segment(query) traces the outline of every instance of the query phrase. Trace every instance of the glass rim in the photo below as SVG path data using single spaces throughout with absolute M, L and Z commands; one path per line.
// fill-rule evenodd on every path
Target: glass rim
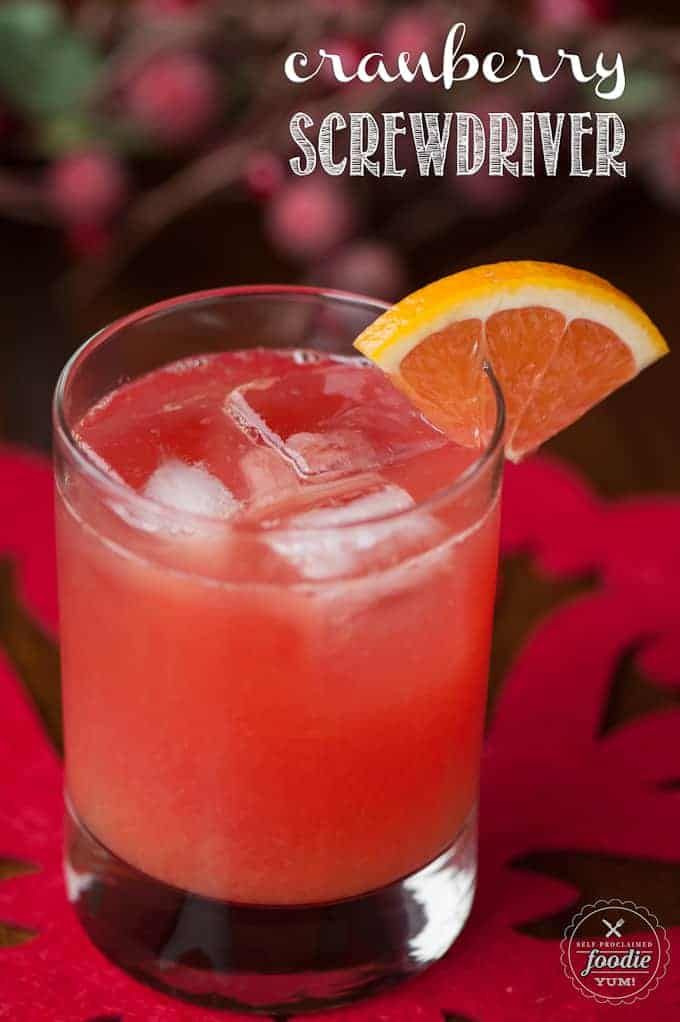
M 77 347 L 61 370 L 55 388 L 52 405 L 52 414 L 55 437 L 60 439 L 79 470 L 95 485 L 131 506 L 152 512 L 155 517 L 172 522 L 219 525 L 226 528 L 269 535 L 294 532 L 325 533 L 364 527 L 403 519 L 416 512 L 431 511 L 467 492 L 502 447 L 506 414 L 503 394 L 492 368 L 486 361 L 481 365 L 490 382 L 495 403 L 495 422 L 488 441 L 469 465 L 450 484 L 408 507 L 385 514 L 333 525 L 296 524 L 292 523 L 263 528 L 257 521 L 244 519 L 240 521 L 178 509 L 138 492 L 104 469 L 78 441 L 65 416 L 64 401 L 69 384 L 79 365 L 92 353 L 121 331 L 157 314 L 215 299 L 272 298 L 301 298 L 371 308 L 378 316 L 390 308 L 390 304 L 369 296 L 336 289 L 301 285 L 277 284 L 258 284 L 220 287 L 181 294 L 146 306 L 116 319 L 98 330 Z

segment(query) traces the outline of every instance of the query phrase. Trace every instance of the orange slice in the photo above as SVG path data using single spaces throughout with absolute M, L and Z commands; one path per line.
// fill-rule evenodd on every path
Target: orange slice
M 515 461 L 576 420 L 590 408 L 668 351 L 667 344 L 650 319 L 634 301 L 604 280 L 588 272 L 550 263 L 519 261 L 472 268 L 434 282 L 401 300 L 370 325 L 353 343 L 358 350 L 391 375 L 393 381 L 427 417 L 456 439 L 478 444 L 489 428 L 490 396 L 482 366 L 485 361 L 491 365 L 505 397 L 507 414 L 506 455 Z

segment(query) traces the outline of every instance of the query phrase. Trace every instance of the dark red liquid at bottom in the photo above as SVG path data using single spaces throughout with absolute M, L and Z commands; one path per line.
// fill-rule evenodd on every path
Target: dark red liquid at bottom
M 129 866 L 102 846 L 69 809 L 66 820 L 66 874 L 70 900 L 91 941 L 109 958 L 133 976 L 163 992 L 208 1007 L 267 1014 L 312 1012 L 374 993 L 420 971 L 444 954 L 458 934 L 468 916 L 474 892 L 476 827 L 473 815 L 448 850 L 416 874 L 355 898 L 313 906 L 245 906 L 208 898 L 164 884 Z

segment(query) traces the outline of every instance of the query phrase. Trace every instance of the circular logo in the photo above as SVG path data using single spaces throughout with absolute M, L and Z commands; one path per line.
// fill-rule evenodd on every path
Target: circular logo
M 670 958 L 670 946 L 665 931 L 654 914 L 647 909 L 632 902 L 615 899 L 602 900 L 583 906 L 566 929 L 561 944 L 561 960 L 564 973 L 578 992 L 602 1004 L 622 1004 L 644 999 L 656 988 L 666 972 Z

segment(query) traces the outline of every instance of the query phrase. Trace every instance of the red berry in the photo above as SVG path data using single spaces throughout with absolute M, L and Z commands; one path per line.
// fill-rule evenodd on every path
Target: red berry
M 324 279 L 331 287 L 390 300 L 394 300 L 404 293 L 406 283 L 405 270 L 395 250 L 380 241 L 361 240 L 344 246 L 329 262 Z
M 395 67 L 400 52 L 409 52 L 412 56 L 411 66 L 415 66 L 415 59 L 422 53 L 426 53 L 434 65 L 437 47 L 440 51 L 443 43 L 441 28 L 436 18 L 416 7 L 407 7 L 394 15 L 387 23 L 382 35 L 381 48 L 390 67 Z
M 102 151 L 84 151 L 63 156 L 48 169 L 47 187 L 50 200 L 56 215 L 66 223 L 96 225 L 108 223 L 121 206 L 127 194 L 127 181 L 123 167 L 115 157 Z
M 196 139 L 216 120 L 220 105 L 220 81 L 214 69 L 199 57 L 189 53 L 171 53 L 153 58 L 132 81 L 127 90 L 127 106 L 130 113 L 157 141 L 167 144 L 184 144 Z
M 253 152 L 246 162 L 244 170 L 243 179 L 247 189 L 253 197 L 260 200 L 269 199 L 278 191 L 284 180 L 284 167 L 280 158 L 273 153 L 266 151 Z
M 563 29 L 569 29 L 589 22 L 606 20 L 612 14 L 613 0 L 534 0 L 534 16 L 544 26 Z
M 350 235 L 354 222 L 352 207 L 340 185 L 321 178 L 307 178 L 293 181 L 283 186 L 270 203 L 267 210 L 267 230 L 274 244 L 280 249 L 299 259 L 308 260 L 324 255 L 343 241 Z

